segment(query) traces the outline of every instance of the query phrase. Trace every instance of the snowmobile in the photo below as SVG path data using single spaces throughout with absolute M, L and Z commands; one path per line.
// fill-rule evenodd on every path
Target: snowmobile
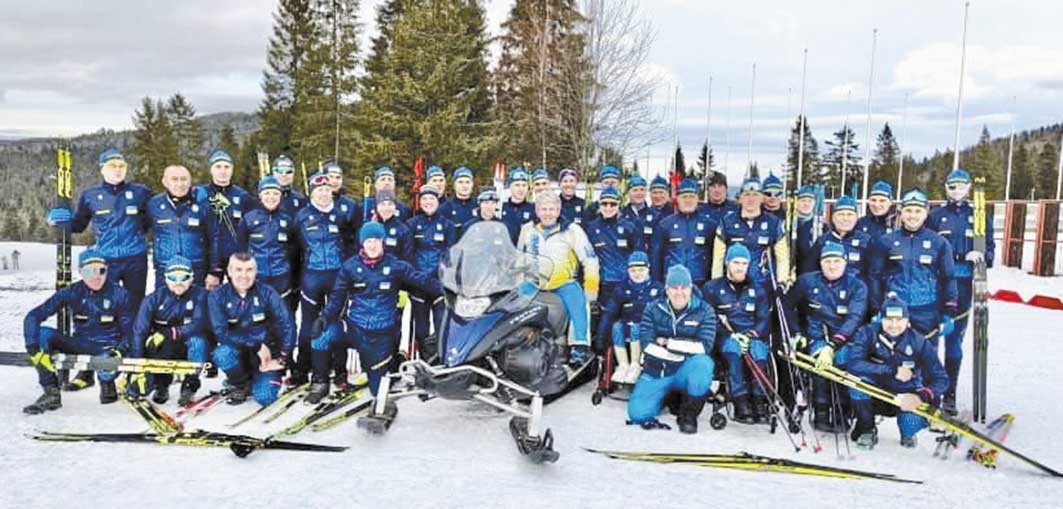
M 506 228 L 500 221 L 474 223 L 440 261 L 439 275 L 445 292 L 446 312 L 436 336 L 437 353 L 422 352 L 422 358 L 404 361 L 396 371 L 382 380 L 370 415 L 360 418 L 357 425 L 373 434 L 383 434 L 397 415 L 396 400 L 413 396 L 425 401 L 436 398 L 477 401 L 513 415 L 508 425 L 519 451 L 534 463 L 555 462 L 560 454 L 553 449 L 553 433 L 543 427 L 542 410 L 544 405 L 594 376 L 595 358 L 591 356 L 579 365 L 569 365 L 568 329 L 569 322 L 560 298 L 551 292 L 539 291 L 539 281 L 545 281 L 552 268 L 550 260 L 517 251 L 510 242 Z

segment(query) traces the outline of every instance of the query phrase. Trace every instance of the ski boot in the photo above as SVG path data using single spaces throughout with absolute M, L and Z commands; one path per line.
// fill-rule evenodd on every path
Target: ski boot
M 163 405 L 168 401 L 170 397 L 169 384 L 163 384 L 159 383 L 156 387 L 153 394 L 152 399 L 154 403 L 159 405 Z
M 289 387 L 297 387 L 304 384 L 308 383 L 309 379 L 307 373 L 301 370 L 292 368 L 289 377 L 285 380 L 285 384 Z
M 210 363 L 207 368 L 205 373 L 206 378 L 216 378 L 219 373 L 219 369 L 214 363 Z
M 955 394 L 945 394 L 943 398 L 941 408 L 943 412 L 950 416 L 954 417 L 958 415 L 958 412 L 956 404 L 956 399 Z
M 900 440 L 901 446 L 907 448 L 915 448 L 917 445 L 917 438 L 913 435 L 911 436 L 902 436 Z
M 99 400 L 101 404 L 110 404 L 115 402 L 118 398 L 117 390 L 114 381 L 100 381 L 100 387 Z
M 705 404 L 705 396 L 695 398 L 684 394 L 679 414 L 677 417 L 677 424 L 681 433 L 688 434 L 696 434 L 698 430 L 698 418 Z
M 183 407 L 189 404 L 194 398 L 196 393 L 200 387 L 200 382 L 197 376 L 189 375 L 191 376 L 186 376 L 182 382 L 178 401 L 178 405 Z
M 734 398 L 733 402 L 734 410 L 733 408 L 734 414 L 733 420 L 743 424 L 756 424 L 756 419 L 752 411 L 748 396 L 745 395 Z
M 759 395 L 754 397 L 753 402 L 753 408 L 754 418 L 757 423 L 769 424 L 771 421 L 772 415 L 770 411 L 766 397 L 761 395 Z
M 312 383 L 306 396 L 304 402 L 309 405 L 316 405 L 328 395 L 329 391 L 329 384 L 326 382 L 315 382 Z
M 23 412 L 27 414 L 34 415 L 41 414 L 47 411 L 56 410 L 61 408 L 61 394 L 58 386 L 48 386 L 43 389 L 43 393 L 34 403 L 23 408 Z
M 95 375 L 93 371 L 79 371 L 73 380 L 65 383 L 62 388 L 63 391 L 72 392 L 80 391 L 81 390 L 92 387 L 95 383 Z
M 250 395 L 251 389 L 251 381 L 247 381 L 245 382 L 232 384 L 226 402 L 230 405 L 239 405 L 244 403 Z
M 851 437 L 855 442 L 858 448 L 865 450 L 872 450 L 878 441 L 877 432 L 877 428 L 874 427 L 862 429 L 859 426 L 853 430 Z
M 818 431 L 829 433 L 835 432 L 834 422 L 832 422 L 830 408 L 825 405 L 815 405 L 813 423 L 814 428 Z
M 334 371 L 333 380 L 333 384 L 337 392 L 344 391 L 349 387 L 348 373 L 347 373 L 346 369 Z

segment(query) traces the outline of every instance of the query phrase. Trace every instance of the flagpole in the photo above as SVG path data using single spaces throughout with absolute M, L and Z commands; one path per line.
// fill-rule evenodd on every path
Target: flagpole
M 875 54 L 877 42 L 877 28 L 873 30 L 873 40 L 871 58 L 871 62 L 869 74 L 867 108 L 865 150 L 864 172 L 863 176 L 862 195 L 864 205 L 861 209 L 861 215 L 866 214 L 871 160 L 871 119 L 874 73 Z
M 725 127 L 724 138 L 725 142 L 724 155 L 724 173 L 727 174 L 729 170 L 729 155 L 731 148 L 730 144 L 731 140 L 731 110 L 732 88 L 729 84 L 727 88 L 727 100 L 725 112 Z
M 749 130 L 747 156 L 747 176 L 752 168 L 752 155 L 753 133 L 753 119 L 755 99 L 756 67 L 755 62 L 752 67 L 751 93 L 750 98 L 749 121 Z
M 800 112 L 798 156 L 797 179 L 795 187 L 795 191 L 801 188 L 803 180 L 803 168 L 805 133 L 805 103 L 806 91 L 807 59 L 808 51 L 805 47 L 803 61 L 802 82 Z
M 1004 200 L 1006 201 L 1010 199 L 1010 193 L 1012 177 L 1013 161 L 1013 149 L 1015 134 L 1015 120 L 1014 122 L 1016 97 L 1014 95 L 1013 98 L 1011 132 L 1009 137 L 1008 154 Z
M 846 187 L 847 179 L 848 152 L 852 140 L 849 135 L 848 122 L 850 113 L 849 108 L 851 101 L 852 89 L 847 92 L 846 112 L 843 123 L 843 138 L 841 174 L 839 196 L 845 196 L 847 193 Z
M 955 170 L 959 168 L 960 150 L 959 142 L 960 138 L 960 129 L 962 121 L 964 80 L 966 45 L 969 8 L 970 2 L 965 2 L 965 8 L 961 52 L 961 56 L 958 97 L 957 102 L 955 125 L 954 149 L 952 169 Z
M 904 150 L 906 137 L 907 121 L 910 93 L 906 93 L 904 107 L 902 117 L 902 124 L 900 136 L 899 163 L 896 191 L 896 198 L 899 202 L 901 195 L 903 182 L 904 160 Z

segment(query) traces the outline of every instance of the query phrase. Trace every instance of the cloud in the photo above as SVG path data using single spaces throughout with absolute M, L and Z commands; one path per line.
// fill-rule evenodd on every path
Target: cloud
M 1055 83 L 1063 88 L 1063 59 L 1059 58 L 1058 50 L 1034 46 L 1005 46 L 997 48 L 989 48 L 982 46 L 968 46 L 964 88 L 964 100 L 978 100 L 1000 95 L 1000 91 L 1016 87 L 1035 87 L 1045 83 Z M 955 103 L 959 84 L 958 80 L 961 52 L 960 46 L 953 44 L 935 44 L 910 51 L 902 57 L 893 69 L 892 89 L 913 91 L 913 96 Z

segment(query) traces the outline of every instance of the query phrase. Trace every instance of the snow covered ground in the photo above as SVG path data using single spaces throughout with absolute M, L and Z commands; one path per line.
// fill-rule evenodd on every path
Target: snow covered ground
M 0 367 L 0 484 L 0 507 L 89 507 L 150 504 L 156 507 L 330 506 L 337 507 L 471 507 L 635 506 L 666 507 L 742 506 L 763 507 L 818 507 L 830 505 L 873 507 L 1063 507 L 1063 481 L 1049 478 L 1005 455 L 994 472 L 964 460 L 959 450 L 948 463 L 931 457 L 935 435 L 923 433 L 917 450 L 901 449 L 893 420 L 880 423 L 880 444 L 872 453 L 853 449 L 854 459 L 838 459 L 832 435 L 823 439 L 824 451 L 794 453 L 783 434 L 733 423 L 720 432 L 709 429 L 706 410 L 699 435 L 686 436 L 674 431 L 644 431 L 624 425 L 624 403 L 609 400 L 593 408 L 587 386 L 546 408 L 547 423 L 553 430 L 561 459 L 554 465 L 536 466 L 521 460 L 509 436 L 506 418 L 467 403 L 401 401 L 399 418 L 385 437 L 367 436 L 351 422 L 321 433 L 305 431 L 293 440 L 351 447 L 340 454 L 261 451 L 239 460 L 227 450 L 132 444 L 83 444 L 37 443 L 23 436 L 36 430 L 84 432 L 129 432 L 145 430 L 145 424 L 121 404 L 99 406 L 96 389 L 65 395 L 62 410 L 41 416 L 24 416 L 20 410 L 40 393 L 31 369 Z M 1054 468 L 1063 469 L 1063 445 L 1058 438 L 1063 408 L 1048 402 L 1063 381 L 1063 343 L 1059 342 L 1063 313 L 1007 303 L 991 302 L 989 403 L 992 416 L 1009 410 L 1019 416 L 1007 443 Z M 582 452 L 581 447 L 682 452 L 751 453 L 923 479 L 923 486 L 623 462 Z M 49 295 L 54 275 L 54 247 L 43 245 L 0 243 L 0 255 L 16 247 L 22 252 L 22 272 L 0 272 L 0 350 L 22 350 L 21 324 L 24 313 Z M 234 408 L 223 405 L 190 422 L 189 426 L 218 431 L 255 408 L 250 403 Z M 235 431 L 264 436 L 285 426 L 303 410 L 298 408 L 269 425 L 250 422 Z M 992 270 L 989 278 L 1031 287 L 1038 279 Z M 960 403 L 970 405 L 968 386 L 961 385 Z M 217 379 L 208 381 L 208 389 L 220 385 Z

